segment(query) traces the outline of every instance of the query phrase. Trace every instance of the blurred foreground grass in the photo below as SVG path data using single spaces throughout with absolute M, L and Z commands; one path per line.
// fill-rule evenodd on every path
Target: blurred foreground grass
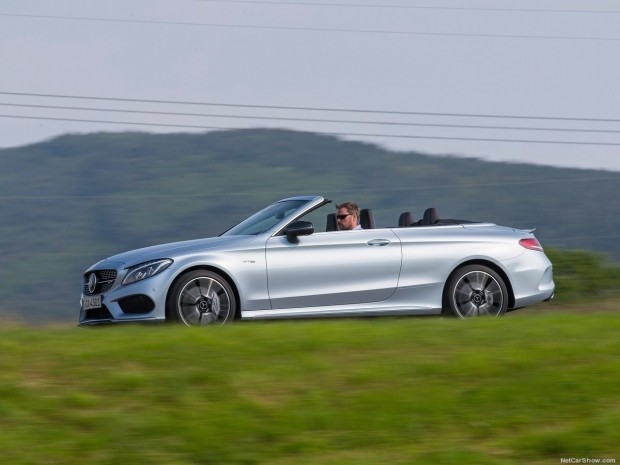
M 14 464 L 263 464 L 278 465 L 477 464 L 558 464 L 563 457 L 603 457 L 620 459 L 620 312 L 565 313 L 532 311 L 495 320 L 458 321 L 436 318 L 402 318 L 242 323 L 220 328 L 188 329 L 179 327 L 27 328 L 17 326 L 0 328 L 0 462 Z

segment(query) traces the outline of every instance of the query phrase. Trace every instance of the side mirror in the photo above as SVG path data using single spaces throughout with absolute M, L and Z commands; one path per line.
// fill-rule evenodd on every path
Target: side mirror
M 284 231 L 289 242 L 294 243 L 298 242 L 298 237 L 301 236 L 310 235 L 314 233 L 314 228 L 313 223 L 306 221 L 295 221 L 286 227 Z

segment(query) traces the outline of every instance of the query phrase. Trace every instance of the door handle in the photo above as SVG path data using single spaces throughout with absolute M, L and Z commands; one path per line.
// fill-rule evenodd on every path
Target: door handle
M 390 241 L 386 239 L 374 239 L 369 241 L 366 243 L 370 246 L 378 247 L 379 246 L 385 246 L 390 244 Z

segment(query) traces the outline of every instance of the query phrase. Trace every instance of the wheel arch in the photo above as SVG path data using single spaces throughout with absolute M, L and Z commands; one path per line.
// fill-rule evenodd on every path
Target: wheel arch
M 449 283 L 453 275 L 460 269 L 466 266 L 473 265 L 481 265 L 489 268 L 496 272 L 503 280 L 508 292 L 508 309 L 512 309 L 515 304 L 515 297 L 511 282 L 503 269 L 495 263 L 491 261 L 482 259 L 474 259 L 459 264 L 458 266 L 454 268 L 444 283 L 442 294 L 442 307 L 446 309 L 447 299 L 447 291 Z
M 172 290 L 177 282 L 185 275 L 190 272 L 197 271 L 210 271 L 216 273 L 226 280 L 233 291 L 237 306 L 233 320 L 240 319 L 241 315 L 240 304 L 240 298 L 239 291 L 234 281 L 228 273 L 217 267 L 208 265 L 196 265 L 183 270 L 177 275 L 168 288 L 166 295 L 166 305 L 165 312 L 167 321 L 170 321 L 169 308 L 168 304 Z

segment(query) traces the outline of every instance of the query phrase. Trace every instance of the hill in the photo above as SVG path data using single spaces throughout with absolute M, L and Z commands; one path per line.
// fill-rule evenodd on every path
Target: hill
M 390 152 L 369 144 L 343 141 L 333 137 L 293 131 L 256 129 L 191 135 L 181 134 L 107 133 L 63 136 L 46 142 L 18 148 L 0 150 L 0 247 L 4 265 L 0 271 L 0 312 L 16 311 L 31 321 L 76 317 L 82 272 L 95 261 L 123 250 L 159 243 L 216 235 L 265 204 L 291 195 L 320 194 L 337 201 L 352 200 L 375 211 L 377 225 L 395 225 L 401 211 L 410 210 L 419 218 L 426 207 L 435 206 L 443 217 L 484 220 L 520 228 L 537 228 L 536 234 L 544 246 L 602 251 L 614 259 L 620 258 L 620 214 L 620 173 L 489 162 L 473 159 Z

